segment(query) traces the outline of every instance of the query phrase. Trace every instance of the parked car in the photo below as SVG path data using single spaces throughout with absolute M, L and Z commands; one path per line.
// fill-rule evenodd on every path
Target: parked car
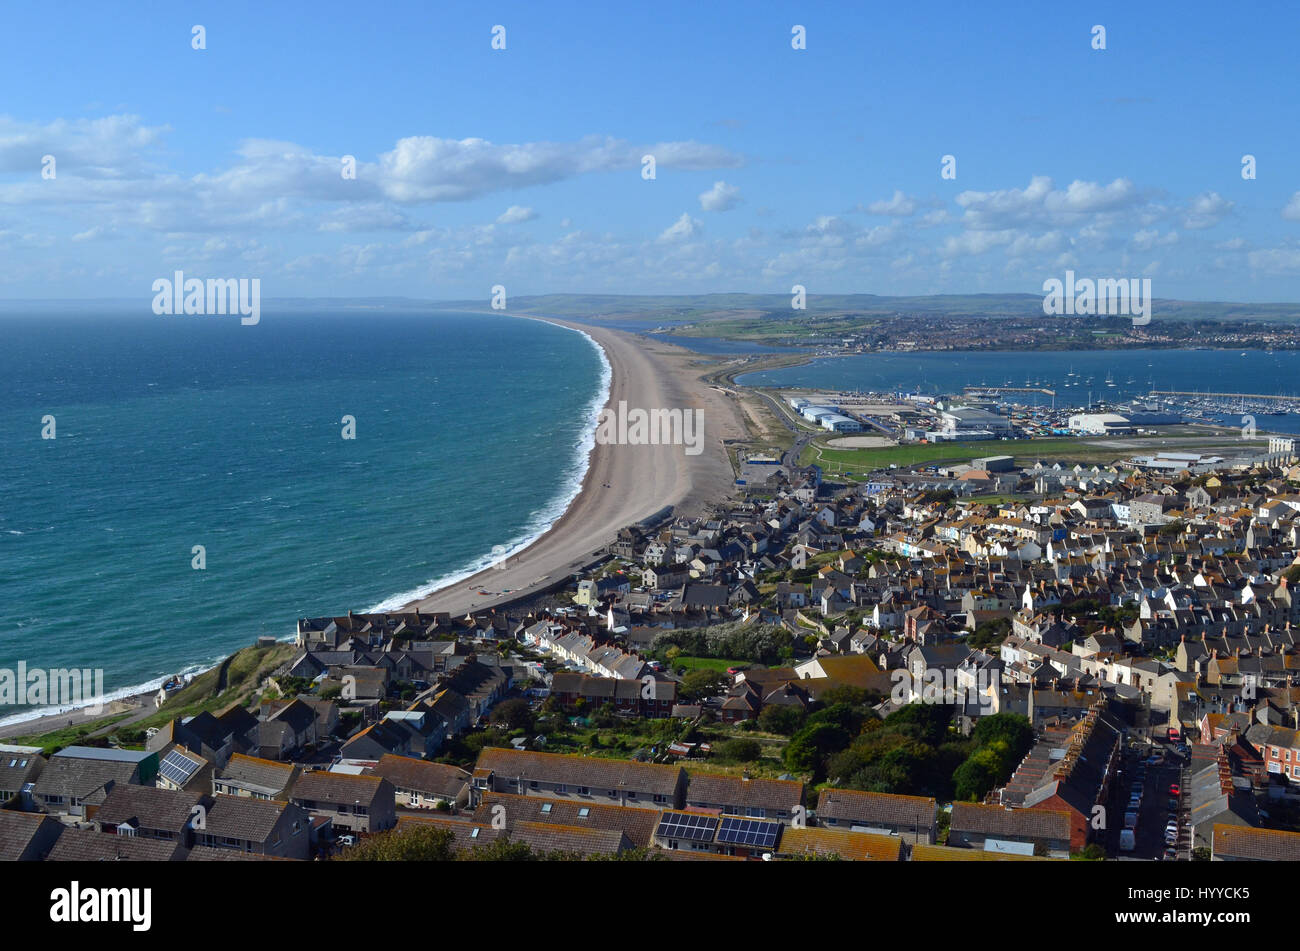
M 1181 793 L 1181 788 L 1178 783 L 1174 783 L 1169 786 L 1168 792 L 1171 797 L 1178 797 Z

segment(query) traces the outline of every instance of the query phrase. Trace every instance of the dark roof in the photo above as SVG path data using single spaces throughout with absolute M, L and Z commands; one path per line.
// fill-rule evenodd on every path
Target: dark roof
M 65 828 L 49 854 L 47 861 L 178 861 L 184 859 L 186 851 L 179 840 L 161 840 L 118 835 L 74 828 Z
M 242 736 L 251 733 L 257 726 L 259 721 L 256 716 L 240 705 L 236 704 L 221 714 L 217 719 L 234 734 Z
M 297 766 L 237 753 L 232 755 L 225 768 L 217 771 L 214 775 L 214 781 L 219 779 L 228 780 L 244 788 L 270 795 L 280 794 L 292 785 Z
M 452 765 L 435 763 L 388 754 L 381 757 L 376 766 L 369 768 L 368 774 L 385 778 L 396 788 L 441 796 L 450 799 L 456 798 L 470 780 L 470 773 Z
M 179 833 L 190 821 L 195 806 L 205 798 L 202 793 L 194 791 L 179 791 L 156 787 L 122 784 L 114 787 L 94 816 L 96 823 L 116 825 L 128 823 L 137 828 L 153 829 Z
M 635 846 L 642 847 L 651 844 L 660 813 L 658 809 L 633 807 L 491 792 L 484 792 L 480 804 L 473 815 L 476 821 L 490 824 L 495 816 L 502 815 L 508 829 L 520 822 L 538 822 L 571 827 L 622 831 Z
M 298 808 L 282 801 L 218 794 L 213 797 L 213 803 L 207 815 L 205 832 L 210 835 L 261 843 L 267 840 L 286 810 Z
M 748 808 L 759 808 L 791 812 L 805 800 L 803 782 L 795 781 L 716 775 L 688 771 L 688 783 L 685 796 L 687 804 L 718 806 L 731 813 Z
M 298 698 L 268 716 L 268 721 L 274 721 L 287 724 L 297 733 L 305 731 L 315 723 L 316 714 L 313 708 Z
M 393 786 L 380 776 L 337 773 L 317 770 L 302 775 L 293 789 L 292 800 L 299 803 L 308 802 L 350 806 L 358 802 L 368 806 L 385 797 L 391 804 L 393 797 Z
M 51 758 L 33 788 L 36 796 L 59 796 L 84 800 L 105 786 L 127 783 L 136 773 L 139 763 L 88 759 L 72 756 L 56 755 Z
M 556 851 L 577 853 L 583 855 L 601 854 L 614 855 L 632 847 L 632 843 L 623 832 L 616 830 L 607 830 L 531 822 L 522 822 L 516 824 L 509 832 L 512 841 L 524 842 L 536 851 L 551 852 Z
M 1033 808 L 1009 809 L 1000 806 L 958 802 L 953 804 L 950 827 L 952 831 L 969 832 L 999 838 L 1009 836 L 1070 841 L 1070 817 L 1068 812 Z
M 268 861 L 280 859 L 278 858 L 259 853 L 246 852 L 241 849 L 229 848 L 219 848 L 207 846 L 195 846 L 189 849 L 185 861 Z
M 683 588 L 681 596 L 681 603 L 688 606 L 701 607 L 725 607 L 728 603 L 728 596 L 729 592 L 726 586 L 701 583 L 687 583 Z
M 181 724 L 180 729 L 189 733 L 211 749 L 219 749 L 229 740 L 233 732 L 232 728 L 218 720 L 210 713 L 205 711 L 192 717 L 187 721 Z
M 9 810 L 0 810 L 0 861 L 17 861 L 23 856 L 43 825 L 48 824 L 47 831 L 57 830 L 60 826 L 58 822 L 45 815 L 36 813 L 25 813 Z
M 683 774 L 681 767 L 640 763 L 628 760 L 604 759 L 583 756 L 485 748 L 480 753 L 475 770 L 492 770 L 504 779 L 511 780 L 517 777 L 529 780 L 589 787 L 600 792 L 623 789 L 654 794 L 673 795 Z
M 934 821 L 937 808 L 936 800 L 932 798 L 861 791 L 856 790 L 827 788 L 820 792 L 816 809 L 818 819 L 834 819 L 850 822 L 916 826 L 919 822 L 926 826 Z
M 0 749 L 0 790 L 18 792 L 26 782 L 31 781 L 31 775 L 42 767 L 44 760 L 39 751 L 31 752 L 12 749 L 8 750 Z

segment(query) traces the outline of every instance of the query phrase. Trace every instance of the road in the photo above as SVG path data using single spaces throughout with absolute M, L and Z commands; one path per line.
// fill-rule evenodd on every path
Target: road
M 1120 779 L 1107 809 L 1107 817 L 1114 816 L 1116 820 L 1107 822 L 1106 846 L 1109 853 L 1121 859 L 1138 860 L 1162 860 L 1167 846 L 1164 830 L 1171 814 L 1168 804 L 1171 797 L 1168 791 L 1171 783 L 1183 784 L 1183 757 L 1167 744 L 1157 743 L 1149 747 L 1144 744 L 1126 751 Z M 1146 767 L 1135 837 L 1135 849 L 1129 852 L 1119 851 L 1119 834 L 1125 825 L 1124 818 L 1135 779 L 1135 767 L 1138 762 L 1153 754 L 1160 756 L 1160 761 Z M 1185 793 L 1178 797 L 1179 836 L 1176 846 L 1181 860 L 1190 858 L 1190 826 L 1187 820 L 1187 799 Z

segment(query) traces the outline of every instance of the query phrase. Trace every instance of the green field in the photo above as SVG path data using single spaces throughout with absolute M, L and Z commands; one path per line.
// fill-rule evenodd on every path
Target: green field
M 687 670 L 704 669 L 711 669 L 725 672 L 728 668 L 753 666 L 750 662 L 732 659 L 699 657 L 680 655 L 671 662 L 673 667 L 679 667 Z
M 823 471 L 863 473 L 893 464 L 902 467 L 926 463 L 943 462 L 957 463 L 994 455 L 1013 455 L 1018 461 L 1060 457 L 1081 458 L 1091 448 L 1083 441 L 1072 439 L 1043 439 L 1039 440 L 992 440 L 892 446 L 879 448 L 833 449 L 810 443 L 799 460 L 804 465 L 814 464 L 822 466 Z M 1112 449 L 1106 451 L 1112 457 L 1121 456 L 1122 452 Z

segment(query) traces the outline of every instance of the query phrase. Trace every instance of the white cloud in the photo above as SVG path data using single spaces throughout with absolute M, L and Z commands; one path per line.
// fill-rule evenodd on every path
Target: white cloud
M 728 184 L 724 181 L 716 181 L 710 190 L 699 195 L 699 201 L 703 211 L 714 212 L 724 212 L 733 208 L 742 201 L 739 188 Z
M 512 205 L 495 220 L 499 224 L 510 224 L 521 223 L 533 220 L 537 218 L 538 214 L 533 208 L 516 205 Z
M 61 176 L 73 170 L 86 177 L 121 177 L 142 171 L 143 167 L 139 154 L 142 150 L 159 144 L 169 126 L 144 126 L 140 117 L 131 115 L 112 115 L 98 119 L 56 120 L 45 123 L 21 122 L 7 116 L 0 116 L 0 172 L 18 172 L 39 173 L 43 155 L 54 155 L 57 174 Z
M 1287 204 L 1283 209 L 1281 214 L 1284 219 L 1295 221 L 1300 221 L 1300 191 L 1296 191 L 1291 197 Z
M 904 217 L 913 215 L 916 211 L 918 206 L 916 200 L 907 196 L 901 190 L 896 190 L 889 200 L 879 200 L 868 204 L 865 208 L 866 212 L 873 215 Z
M 1207 192 L 1195 197 L 1189 204 L 1183 224 L 1188 229 L 1205 229 L 1217 224 L 1233 210 L 1234 203 L 1223 198 L 1215 192 Z
M 676 222 L 659 235 L 659 242 L 674 242 L 686 240 L 696 236 L 701 228 L 701 223 L 697 220 L 691 218 L 689 214 L 684 212 Z
M 1052 180 L 1045 176 L 1034 176 L 1025 189 L 1008 189 L 988 192 L 964 191 L 954 199 L 965 211 L 963 222 L 972 229 L 998 230 L 1015 225 L 1057 226 L 1080 222 L 1089 216 L 1137 207 L 1143 201 L 1132 182 L 1126 179 L 1117 179 L 1106 185 L 1076 180 L 1063 190 L 1054 188 Z
M 740 156 L 720 147 L 693 142 L 669 142 L 641 148 L 622 140 L 592 136 L 570 143 L 543 142 L 499 145 L 477 138 L 454 140 L 415 135 L 399 140 L 394 149 L 379 156 L 379 180 L 386 195 L 397 201 L 463 201 L 497 191 L 553 183 L 584 174 L 619 170 L 629 172 L 639 168 L 642 154 L 654 154 L 657 166 L 690 170 L 740 166 Z

